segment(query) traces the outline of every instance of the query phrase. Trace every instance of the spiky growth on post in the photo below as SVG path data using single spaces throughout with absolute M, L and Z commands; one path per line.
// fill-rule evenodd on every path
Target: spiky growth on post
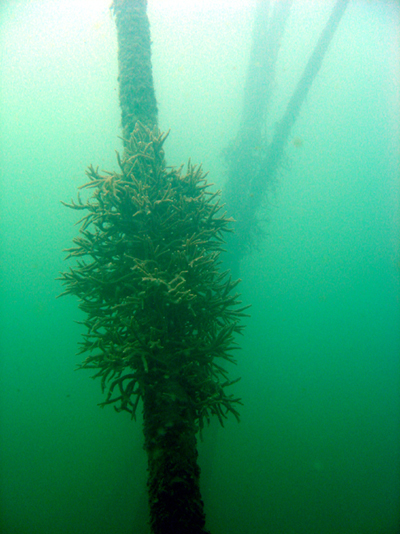
M 79 296 L 81 309 L 88 315 L 84 323 L 87 329 L 80 351 L 90 353 L 80 367 L 95 369 L 108 398 L 101 405 L 114 404 L 116 411 L 127 410 L 134 419 L 139 401 L 143 399 L 145 446 L 149 462 L 149 497 L 152 529 L 154 533 L 204 533 L 204 510 L 199 488 L 199 469 L 197 463 L 196 434 L 214 413 L 221 423 L 229 411 L 238 418 L 236 407 L 239 400 L 226 393 L 226 387 L 235 382 L 228 379 L 222 360 L 234 361 L 230 351 L 236 347 L 234 335 L 243 329 L 239 322 L 245 308 L 240 308 L 239 294 L 231 292 L 238 283 L 219 270 L 224 233 L 229 231 L 230 218 L 220 214 L 219 193 L 211 193 L 202 169 L 189 164 L 186 171 L 166 167 L 162 145 L 167 137 L 138 123 L 128 143 L 122 161 L 118 155 L 120 172 L 102 173 L 92 167 L 87 171 L 90 181 L 80 188 L 93 191 L 93 195 L 85 201 L 72 202 L 68 207 L 86 212 L 81 221 L 80 236 L 76 237 L 67 257 L 78 257 L 78 265 L 61 275 L 67 293 Z

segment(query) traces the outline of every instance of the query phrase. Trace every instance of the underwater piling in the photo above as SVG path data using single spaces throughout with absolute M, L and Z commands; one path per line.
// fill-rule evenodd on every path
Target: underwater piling
M 326 53 L 347 6 L 349 0 L 337 0 L 293 93 L 287 105 L 284 115 L 275 127 L 271 142 L 267 145 L 265 133 L 267 109 L 271 96 L 276 65 L 280 44 L 293 0 L 283 0 L 274 4 L 273 13 L 268 0 L 259 0 L 253 32 L 253 41 L 244 93 L 242 118 L 236 138 L 226 149 L 225 154 L 228 175 L 224 195 L 229 210 L 235 219 L 235 232 L 228 240 L 229 263 L 234 273 L 239 274 L 241 260 L 259 245 L 264 235 L 263 225 L 260 219 L 260 210 L 265 203 L 266 194 L 273 184 L 284 154 L 285 145 L 305 99 L 320 69 Z
M 224 237 L 230 230 L 231 219 L 220 213 L 219 192 L 212 192 L 201 167 L 188 164 L 187 169 L 167 167 L 163 147 L 166 137 L 157 129 L 157 110 L 151 70 L 150 37 L 145 0 L 115 0 L 113 6 L 117 25 L 119 48 L 119 77 L 124 149 L 123 156 L 117 154 L 119 170 L 112 172 L 101 171 L 91 166 L 86 172 L 89 181 L 79 188 L 89 193 L 87 201 L 78 200 L 64 205 L 82 213 L 80 231 L 67 255 L 78 263 L 60 276 L 67 294 L 78 296 L 80 309 L 84 312 L 87 331 L 83 336 L 80 352 L 89 354 L 79 368 L 94 369 L 107 398 L 100 406 L 113 405 L 117 412 L 126 411 L 135 419 L 139 403 L 143 403 L 144 446 L 148 460 L 148 489 L 151 533 L 156 534 L 206 534 L 204 505 L 200 490 L 200 469 L 198 465 L 197 435 L 212 415 L 216 415 L 222 425 L 229 412 L 239 419 L 237 405 L 241 402 L 225 389 L 234 383 L 228 377 L 224 362 L 234 362 L 231 351 L 236 348 L 235 336 L 242 331 L 241 320 L 245 313 L 235 289 L 237 282 L 220 269 Z
M 119 90 L 119 99 L 121 111 L 121 122 L 123 134 L 124 147 L 129 139 L 138 121 L 152 130 L 157 124 L 158 111 L 154 88 L 151 59 L 151 42 L 149 21 L 147 15 L 147 0 L 114 0 L 111 8 L 115 16 L 117 31 L 119 76 L 118 74 Z

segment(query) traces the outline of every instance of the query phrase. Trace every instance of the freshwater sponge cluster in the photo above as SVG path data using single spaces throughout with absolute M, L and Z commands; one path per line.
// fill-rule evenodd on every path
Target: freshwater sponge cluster
M 120 171 L 109 173 L 90 167 L 87 171 L 89 182 L 80 187 L 88 193 L 86 200 L 64 204 L 73 209 L 84 212 L 78 237 L 74 238 L 74 247 L 67 250 L 68 257 L 78 258 L 77 265 L 61 275 L 66 294 L 76 295 L 80 300 L 79 306 L 86 314 L 86 331 L 79 353 L 90 353 L 79 367 L 96 369 L 107 398 L 101 405 L 114 404 L 116 411 L 127 410 L 134 419 L 139 401 L 167 382 L 179 386 L 165 389 L 164 395 L 171 397 L 169 401 L 187 403 L 199 430 L 215 414 L 221 423 L 229 411 L 239 418 L 236 407 L 240 400 L 226 393 L 225 388 L 235 382 L 228 379 L 223 360 L 234 361 L 230 352 L 237 347 L 234 336 L 241 331 L 240 318 L 245 314 L 237 293 L 233 291 L 238 282 L 231 279 L 228 272 L 220 272 L 224 236 L 232 220 L 220 211 L 219 192 L 211 192 L 202 169 L 189 163 L 186 170 L 166 167 L 163 144 L 167 136 L 156 129 L 152 131 L 138 122 L 122 157 L 117 154 Z

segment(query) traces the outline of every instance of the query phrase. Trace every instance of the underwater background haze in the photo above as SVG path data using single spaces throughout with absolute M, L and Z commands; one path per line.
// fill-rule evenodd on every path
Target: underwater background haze
M 202 488 L 208 527 L 212 534 L 400 534 L 400 296 L 399 285 L 400 7 L 397 1 L 351 0 L 285 148 L 285 160 L 266 202 L 267 234 L 260 248 L 242 262 L 240 291 L 244 302 L 252 304 L 235 366 L 229 366 L 230 378 L 243 377 L 232 388 L 243 401 L 240 424 L 230 416 L 223 429 L 214 420 L 199 443 Z M 3 1 L 0 10 L 0 534 L 147 534 L 146 460 L 140 416 L 135 424 L 127 414 L 96 406 L 103 400 L 99 380 L 90 380 L 90 371 L 75 371 L 83 317 L 74 298 L 55 299 L 63 290 L 56 278 L 68 267 L 63 250 L 71 246 L 79 216 L 59 203 L 76 197 L 77 187 L 85 182 L 84 170 L 91 164 L 109 171 L 117 167 L 115 152 L 121 146 L 116 29 L 107 1 L 66 0 Z M 256 0 L 148 0 L 148 14 L 152 33 L 153 72 L 161 130 L 172 129 L 166 144 L 167 164 L 202 163 L 216 189 L 224 189 L 226 171 L 221 154 L 238 131 Z M 335 2 L 295 0 L 280 51 L 274 93 L 266 126 L 269 137 L 282 114 Z

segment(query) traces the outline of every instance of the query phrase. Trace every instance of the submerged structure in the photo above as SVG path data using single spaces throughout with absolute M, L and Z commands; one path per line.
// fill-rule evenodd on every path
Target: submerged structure
M 227 165 L 227 181 L 224 193 L 224 199 L 235 220 L 235 232 L 228 241 L 229 264 L 233 272 L 238 276 L 242 259 L 259 245 L 264 235 L 261 212 L 268 192 L 276 179 L 276 175 L 283 158 L 285 146 L 302 106 L 319 71 L 326 53 L 347 6 L 350 0 L 337 0 L 290 99 L 283 116 L 273 129 L 271 142 L 267 144 L 266 135 L 267 116 L 275 81 L 275 73 L 281 41 L 293 2 L 293 0 L 281 0 L 274 2 L 267 0 L 259 0 L 254 24 L 252 45 L 244 92 L 241 123 L 237 134 L 224 153 Z
M 231 220 L 221 210 L 218 192 L 212 192 L 202 169 L 189 163 L 186 170 L 166 167 L 163 147 L 166 137 L 157 129 L 157 109 L 151 72 L 149 28 L 145 0 L 115 0 L 113 6 L 118 30 L 120 98 L 125 152 L 118 158 L 119 172 L 106 172 L 90 167 L 87 172 L 89 181 L 81 187 L 88 198 L 65 205 L 82 213 L 81 227 L 67 258 L 77 258 L 77 264 L 61 276 L 66 292 L 79 297 L 79 307 L 86 313 L 84 338 L 80 352 L 89 354 L 80 367 L 94 369 L 107 396 L 102 405 L 113 404 L 117 411 L 127 411 L 135 418 L 139 402 L 143 402 L 145 448 L 148 458 L 148 487 L 151 529 L 154 534 L 206 534 L 205 517 L 200 490 L 196 435 L 213 414 L 222 422 L 229 412 L 238 418 L 237 406 L 240 401 L 225 390 L 234 382 L 228 378 L 223 361 L 233 361 L 231 351 L 236 348 L 235 335 L 241 332 L 240 318 L 245 314 L 235 289 L 237 282 L 220 269 L 220 258 L 225 234 L 230 231 Z

